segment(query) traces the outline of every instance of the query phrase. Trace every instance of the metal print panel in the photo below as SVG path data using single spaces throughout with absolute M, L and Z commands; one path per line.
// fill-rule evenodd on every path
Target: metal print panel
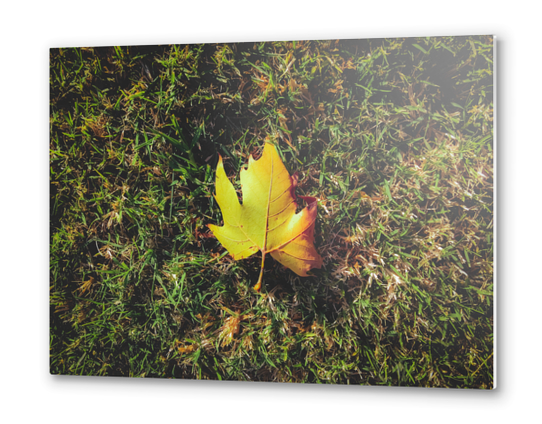
M 55 48 L 50 50 L 50 370 L 52 374 L 485 389 L 494 388 L 493 175 L 494 40 L 492 36 L 441 37 L 76 48 Z

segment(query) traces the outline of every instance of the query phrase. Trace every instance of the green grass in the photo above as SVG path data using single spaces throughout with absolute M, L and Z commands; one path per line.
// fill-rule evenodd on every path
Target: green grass
M 51 49 L 51 92 L 50 365 L 52 374 L 95 375 L 412 386 L 493 388 L 493 60 L 491 36 L 461 37 L 56 49 Z M 226 172 L 234 179 L 251 154 L 259 154 L 266 138 L 276 143 L 290 173 L 299 175 L 298 193 L 319 197 L 315 238 L 325 266 L 302 279 L 271 259 L 266 260 L 262 294 L 253 291 L 261 267 L 258 255 L 235 263 L 205 226 L 222 220 L 214 197 L 214 173 L 219 153 L 224 157 Z

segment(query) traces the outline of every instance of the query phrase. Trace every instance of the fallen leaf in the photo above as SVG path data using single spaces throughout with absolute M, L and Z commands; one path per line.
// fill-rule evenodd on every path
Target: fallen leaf
M 300 276 L 308 276 L 307 272 L 313 268 L 321 268 L 322 260 L 314 246 L 314 227 L 317 209 L 317 202 L 315 197 L 298 196 L 307 202 L 307 206 L 296 214 L 295 188 L 296 180 L 291 178 L 273 144 L 266 142 L 261 158 L 255 161 L 250 155 L 248 169 L 241 169 L 240 176 L 243 200 L 241 204 L 233 185 L 225 173 L 221 156 L 219 160 L 216 173 L 216 193 L 215 197 L 222 212 L 224 223 L 222 227 L 210 224 L 209 228 L 235 260 L 246 258 L 258 251 L 262 252 L 261 272 L 254 290 L 259 291 L 261 287 L 265 257 L 268 253 L 276 260 Z

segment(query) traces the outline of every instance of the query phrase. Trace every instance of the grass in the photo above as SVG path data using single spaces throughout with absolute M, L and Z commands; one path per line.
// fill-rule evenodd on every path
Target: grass
M 493 41 L 490 36 L 51 49 L 50 70 L 50 196 L 50 370 L 56 374 L 472 388 L 493 388 Z M 221 224 L 221 213 L 214 199 L 214 170 L 221 153 L 228 175 L 235 179 L 250 154 L 258 155 L 266 138 L 277 145 L 290 174 L 299 174 L 298 193 L 319 197 L 315 244 L 325 265 L 305 279 L 267 258 L 261 295 L 253 290 L 262 260 L 257 255 L 235 263 L 206 227 L 209 223 Z

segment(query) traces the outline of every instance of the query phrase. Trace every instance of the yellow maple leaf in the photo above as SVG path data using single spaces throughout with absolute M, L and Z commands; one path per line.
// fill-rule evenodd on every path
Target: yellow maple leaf
M 260 291 L 265 258 L 268 253 L 276 260 L 300 276 L 308 276 L 307 272 L 313 268 L 321 268 L 322 259 L 314 247 L 314 227 L 317 209 L 317 199 L 313 197 L 298 196 L 307 202 L 307 206 L 300 212 L 296 213 L 295 183 L 284 166 L 273 144 L 266 142 L 261 158 L 255 161 L 250 155 L 248 169 L 242 169 L 240 173 L 243 200 L 241 204 L 232 183 L 225 174 L 221 156 L 216 171 L 216 193 L 215 197 L 222 212 L 224 223 L 222 227 L 210 224 L 208 225 L 215 236 L 236 260 L 242 259 L 250 256 L 258 251 L 262 252 L 261 272 L 255 290 Z

